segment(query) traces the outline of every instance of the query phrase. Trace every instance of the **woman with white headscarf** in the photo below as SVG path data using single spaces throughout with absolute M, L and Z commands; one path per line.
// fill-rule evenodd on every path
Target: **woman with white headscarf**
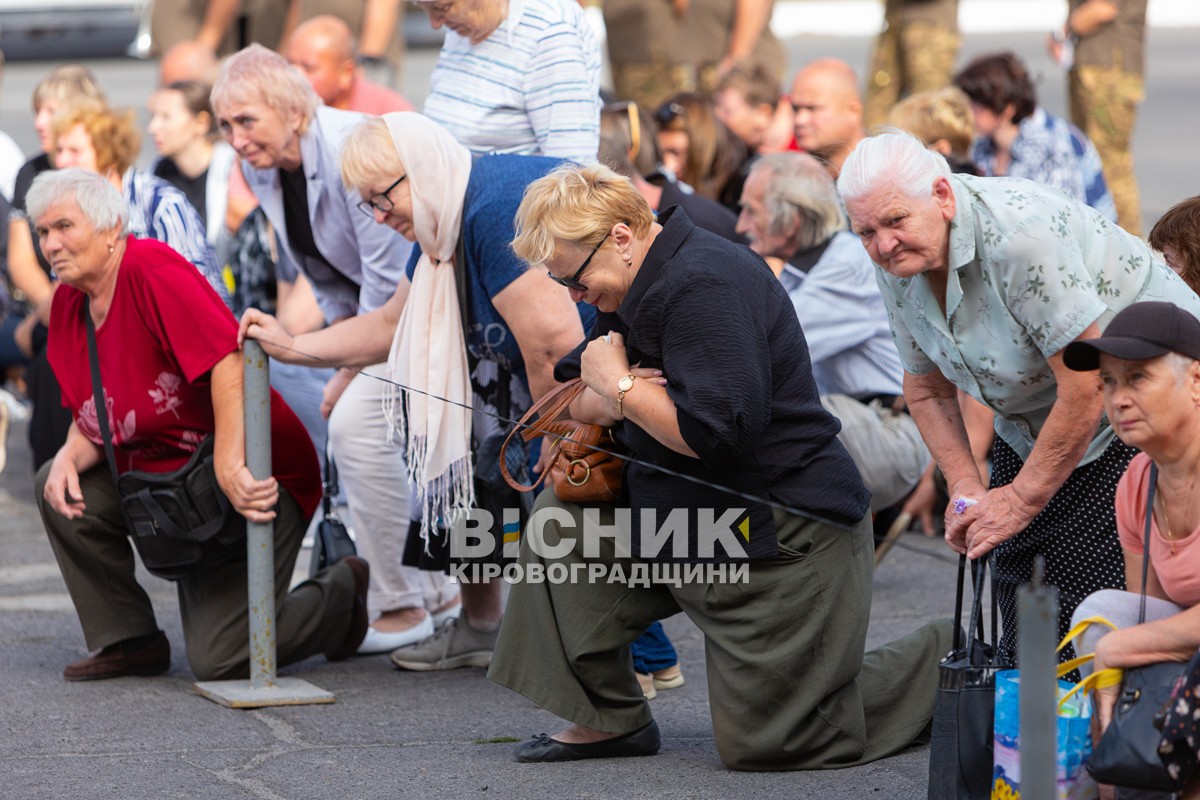
M 382 308 L 341 322 L 336 333 L 326 330 L 291 337 L 267 314 L 251 309 L 242 317 L 241 334 L 259 340 L 271 356 L 294 363 L 364 367 L 388 358 L 388 378 L 399 386 L 402 402 L 393 404 L 394 434 L 406 451 L 409 473 L 421 502 L 426 553 L 444 546 L 432 529 L 485 499 L 474 495 L 501 484 L 497 458 L 503 423 L 495 417 L 514 418 L 554 386 L 553 365 L 581 342 L 592 317 L 591 308 L 575 306 L 565 288 L 547 280 L 513 255 L 514 217 L 527 185 L 551 171 L 560 161 L 537 156 L 493 155 L 475 158 L 442 127 L 419 114 L 400 112 L 363 120 L 348 137 L 342 155 L 343 183 L 361 194 L 360 210 L 417 244 L 407 267 L 412 286 L 403 286 Z M 499 583 L 463 584 L 463 616 L 442 626 L 430 639 L 398 649 L 391 658 L 402 669 L 429 670 L 488 665 L 501 615 Z M 498 543 L 501 522 L 498 518 L 492 532 Z

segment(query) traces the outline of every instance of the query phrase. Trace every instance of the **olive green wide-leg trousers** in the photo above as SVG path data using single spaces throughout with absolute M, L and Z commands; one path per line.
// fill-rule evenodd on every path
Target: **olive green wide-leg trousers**
M 719 756 L 728 768 L 743 770 L 834 769 L 866 763 L 900 751 L 919 738 L 931 719 L 940 658 L 952 648 L 953 622 L 944 619 L 863 655 L 870 608 L 873 549 L 869 518 L 850 531 L 777 511 L 776 521 L 780 552 L 775 559 L 751 562 L 747 582 L 638 585 L 587 579 L 587 569 L 579 582 L 514 583 L 488 677 L 574 724 L 616 733 L 632 732 L 650 721 L 652 715 L 635 679 L 628 645 L 653 621 L 684 611 L 704 634 L 712 723 Z M 600 539 L 597 558 L 584 558 L 581 506 L 561 502 L 547 489 L 534 510 L 565 510 L 577 525 L 550 521 L 540 527 L 547 548 L 575 544 L 565 556 L 552 562 L 534 553 L 526 530 L 519 563 L 527 570 L 531 564 L 601 563 L 620 566 L 627 577 L 635 560 L 616 557 L 612 538 Z M 612 507 L 600 507 L 600 523 L 612 524 Z

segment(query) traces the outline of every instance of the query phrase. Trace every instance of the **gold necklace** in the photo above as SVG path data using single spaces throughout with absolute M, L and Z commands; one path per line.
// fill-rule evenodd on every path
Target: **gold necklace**
M 1168 513 L 1165 498 L 1163 494 L 1159 492 L 1157 497 L 1162 514 L 1165 530 L 1160 527 L 1160 532 L 1170 544 L 1170 556 L 1176 555 L 1176 540 L 1172 532 Z M 1145 557 L 1149 557 L 1147 553 Z

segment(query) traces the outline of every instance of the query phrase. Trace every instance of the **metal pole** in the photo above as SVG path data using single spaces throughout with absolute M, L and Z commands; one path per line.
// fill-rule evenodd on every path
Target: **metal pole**
M 275 685 L 276 667 L 274 563 L 274 532 L 272 523 L 257 523 L 247 521 L 247 538 L 249 617 L 249 639 L 251 687 L 260 688 Z M 261 480 L 271 477 L 270 402 L 268 359 L 258 341 L 247 339 L 244 346 L 244 384 L 245 462 L 254 478 Z
M 1056 705 L 1057 697 L 1056 659 L 1058 602 L 1056 588 L 1044 585 L 1045 561 L 1040 556 L 1035 559 L 1032 583 L 1018 590 L 1019 631 L 1018 648 L 1020 660 L 1019 713 L 1020 789 L 1022 800 L 1052 800 L 1056 797 L 1057 737 Z
M 298 678 L 278 678 L 276 668 L 275 588 L 274 528 L 272 523 L 260 524 L 247 521 L 247 561 L 250 680 L 205 681 L 193 684 L 193 689 L 202 696 L 231 708 L 258 708 L 274 706 L 331 703 L 336 700 L 333 694 Z M 271 477 L 270 396 L 268 359 L 259 343 L 248 339 L 244 345 L 245 463 L 256 480 Z

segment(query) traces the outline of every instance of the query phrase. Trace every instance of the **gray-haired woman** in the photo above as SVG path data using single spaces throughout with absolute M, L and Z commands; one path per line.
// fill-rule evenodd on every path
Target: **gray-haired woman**
M 367 564 L 349 558 L 288 593 L 293 567 L 306 527 L 321 493 L 315 454 L 297 418 L 277 394 L 272 394 L 273 477 L 255 480 L 245 465 L 241 354 L 236 340 L 237 324 L 213 289 L 185 259 L 162 242 L 125 235 L 126 203 L 106 179 L 85 170 L 70 169 L 40 174 L 27 195 L 27 208 L 43 250 L 61 282 L 52 301 L 48 356 L 73 417 L 66 443 L 36 476 L 41 515 L 92 654 L 66 667 L 68 681 L 162 673 L 170 667 L 169 647 L 146 594 L 136 580 L 127 524 L 104 452 L 104 441 L 89 362 L 89 316 L 117 471 L 172 472 L 185 464 L 207 436 L 213 435 L 215 478 L 234 509 L 251 522 L 275 521 L 278 657 L 282 665 L 322 652 L 334 660 L 352 655 L 366 631 Z M 235 558 L 181 578 L 178 587 L 188 657 L 195 675 L 203 680 L 246 676 L 249 662 L 245 559 Z
M 350 131 L 365 116 L 323 106 L 304 76 L 276 53 L 254 44 L 230 57 L 223 66 L 213 88 L 212 103 L 221 132 L 242 158 L 244 176 L 278 235 L 280 274 L 305 273 L 328 325 L 381 308 L 393 294 L 409 286 L 404 271 L 412 246 L 355 209 L 361 197 L 341 181 L 339 154 Z M 458 592 L 442 575 L 401 566 L 410 510 L 408 485 L 397 478 L 406 472 L 402 453 L 387 443 L 387 425 L 380 400 L 385 384 L 349 370 L 339 370 L 325 386 L 320 410 L 329 417 L 328 439 L 336 460 L 360 551 L 374 565 L 371 604 L 379 612 L 362 652 L 386 652 L 433 634 L 435 614 L 456 614 Z M 385 366 L 379 363 L 366 371 L 380 374 Z M 293 328 L 292 335 L 309 332 Z

